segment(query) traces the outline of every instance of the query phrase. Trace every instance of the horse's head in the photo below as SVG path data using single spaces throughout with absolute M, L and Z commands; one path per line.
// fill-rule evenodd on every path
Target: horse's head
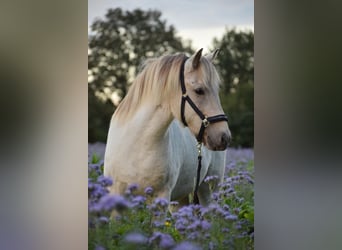
M 181 68 L 181 78 L 184 77 L 184 80 L 181 79 L 182 90 L 183 94 L 178 102 L 181 107 L 180 110 L 180 119 L 184 125 L 188 126 L 192 133 L 196 136 L 198 140 L 203 142 L 206 147 L 211 150 L 225 150 L 227 147 L 231 138 L 231 134 L 229 130 L 227 121 L 221 105 L 218 92 L 220 80 L 217 72 L 212 63 L 212 60 L 216 57 L 218 50 L 206 56 L 202 56 L 202 49 L 185 61 L 184 67 L 184 71 Z M 182 76 L 182 71 L 184 72 Z

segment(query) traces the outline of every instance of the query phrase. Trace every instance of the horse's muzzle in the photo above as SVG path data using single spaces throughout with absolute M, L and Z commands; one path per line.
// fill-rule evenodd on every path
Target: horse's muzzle
M 204 139 L 204 143 L 207 147 L 209 149 L 215 151 L 223 151 L 227 149 L 231 140 L 231 136 L 230 132 L 226 133 L 227 132 L 222 132 L 221 135 L 214 139 L 209 136 L 206 136 Z

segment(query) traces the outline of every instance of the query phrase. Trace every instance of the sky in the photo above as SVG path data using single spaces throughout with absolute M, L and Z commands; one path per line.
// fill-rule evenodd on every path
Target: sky
M 88 0 L 88 31 L 92 22 L 97 18 L 103 18 L 108 9 L 120 7 L 124 10 L 132 10 L 138 8 L 145 10 L 152 9 L 160 10 L 162 13 L 162 19 L 166 19 L 168 25 L 174 25 L 177 31 L 177 35 L 181 36 L 185 40 L 192 40 L 192 45 L 195 50 L 202 48 L 207 49 L 212 49 L 211 44 L 214 37 L 221 38 L 226 28 L 230 28 L 234 27 L 238 30 L 254 30 L 254 0 Z

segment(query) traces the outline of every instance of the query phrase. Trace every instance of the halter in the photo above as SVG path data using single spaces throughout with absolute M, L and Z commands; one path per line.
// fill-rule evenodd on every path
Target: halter
M 197 136 L 196 137 L 198 144 L 197 143 L 198 153 L 198 164 L 196 182 L 194 193 L 194 203 L 199 205 L 199 201 L 197 193 L 199 185 L 201 166 L 201 161 L 202 157 L 201 152 L 202 142 L 205 129 L 211 124 L 223 121 L 228 122 L 228 117 L 224 114 L 217 115 L 208 117 L 203 114 L 196 105 L 187 94 L 184 79 L 184 69 L 185 63 L 188 58 L 186 56 L 182 63 L 180 70 L 180 80 L 182 92 L 181 107 L 181 116 L 182 122 L 186 128 L 188 125 L 185 118 L 185 104 L 187 101 L 192 108 L 202 120 L 201 126 Z

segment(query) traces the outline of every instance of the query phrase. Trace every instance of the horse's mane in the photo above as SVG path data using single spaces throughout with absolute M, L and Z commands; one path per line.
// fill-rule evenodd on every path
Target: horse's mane
M 127 94 L 117 108 L 114 115 L 116 119 L 125 120 L 132 116 L 139 106 L 146 101 L 152 101 L 158 103 L 163 99 L 170 97 L 170 94 L 180 88 L 179 83 L 179 71 L 185 56 L 184 54 L 179 54 L 177 55 L 168 55 L 157 58 L 146 60 L 142 67 L 141 71 L 133 82 Z
M 180 92 L 180 82 L 179 77 L 181 64 L 186 57 L 184 54 L 177 54 L 175 55 L 168 55 L 146 60 L 142 66 L 142 69 L 133 82 L 127 94 L 118 106 L 114 115 L 115 119 L 122 121 L 129 119 L 135 112 L 141 104 L 147 101 L 159 104 L 163 101 L 167 101 L 179 90 Z M 209 61 L 202 56 L 201 63 L 207 72 L 209 72 L 205 84 L 208 85 L 213 82 L 219 83 L 219 81 L 214 80 L 218 75 L 216 71 Z

